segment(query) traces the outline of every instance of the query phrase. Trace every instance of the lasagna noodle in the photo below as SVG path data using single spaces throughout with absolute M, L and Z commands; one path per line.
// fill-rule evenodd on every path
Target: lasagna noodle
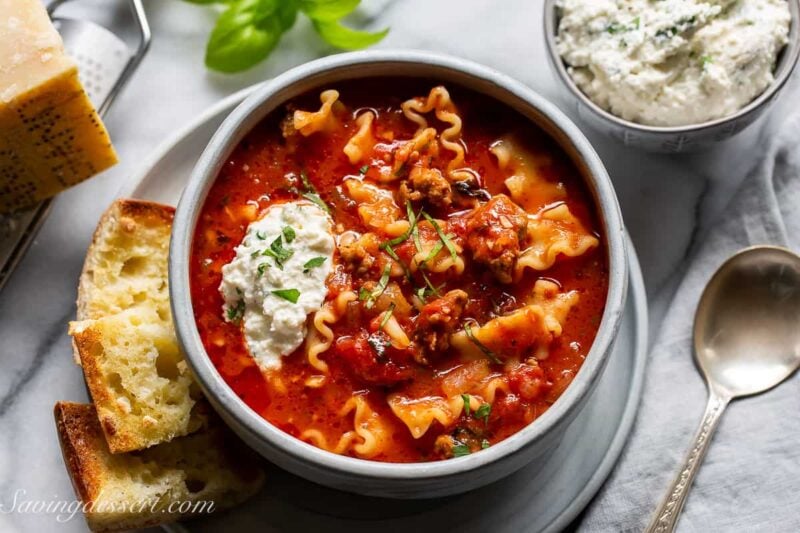
M 527 241 L 528 247 L 521 254 L 515 266 L 515 279 L 519 280 L 523 275 L 526 268 L 538 271 L 546 270 L 553 266 L 559 254 L 569 257 L 577 257 L 599 246 L 599 240 L 588 232 L 581 223 L 570 211 L 566 204 L 561 204 L 530 217 L 527 227 Z
M 544 206 L 555 202 L 562 201 L 566 198 L 566 191 L 562 184 L 549 181 L 543 173 L 543 169 L 552 164 L 552 159 L 547 153 L 534 153 L 522 147 L 520 142 L 513 136 L 505 136 L 492 144 L 490 151 L 496 158 L 500 169 L 511 174 L 504 182 L 510 193 L 511 198 L 528 212 L 536 212 Z
M 464 174 L 465 150 L 461 137 L 462 127 L 462 121 L 446 87 L 438 86 L 432 89 L 426 98 L 413 98 L 404 102 L 401 107 L 406 118 L 418 126 L 417 137 L 428 128 L 428 123 L 423 115 L 433 111 L 438 120 L 450 125 L 439 135 L 439 140 L 443 148 L 453 153 L 453 157 L 447 166 L 447 174 L 451 181 L 460 181 L 471 178 L 471 172 L 468 176 Z
M 374 230 L 391 237 L 402 235 L 409 228 L 408 220 L 399 220 L 402 214 L 400 208 L 396 205 L 391 192 L 356 178 L 349 178 L 344 181 L 344 188 L 347 195 L 358 204 L 357 210 L 359 217 L 365 225 Z
M 363 396 L 358 395 L 349 399 L 338 413 L 342 417 L 346 417 L 353 413 L 353 429 L 346 432 L 342 435 L 334 446 L 330 445 L 322 432 L 316 429 L 310 429 L 301 433 L 301 439 L 308 441 L 318 447 L 337 454 L 343 454 L 352 450 L 358 456 L 364 458 L 371 458 L 381 453 L 389 442 L 388 436 L 389 432 L 384 426 L 379 414 L 374 411 Z
M 419 398 L 412 398 L 400 393 L 391 394 L 387 399 L 393 414 L 404 423 L 414 438 L 418 439 L 427 433 L 435 420 L 445 428 L 449 428 L 455 425 L 464 409 L 466 396 L 469 400 L 471 412 L 475 412 L 483 404 L 493 404 L 498 397 L 498 390 L 507 394 L 510 390 L 505 379 L 497 375 L 493 375 L 476 383 L 467 381 L 446 398 L 441 396 L 427 396 Z
M 579 297 L 577 291 L 561 293 L 555 283 L 539 279 L 534 286 L 533 302 L 507 315 L 495 318 L 482 325 L 471 328 L 471 333 L 479 343 L 496 353 L 509 354 L 509 339 L 514 339 L 514 352 L 524 355 L 532 354 L 538 359 L 545 359 L 549 354 L 549 347 L 553 340 L 562 334 L 562 325 L 570 309 L 577 304 Z M 476 358 L 482 356 L 480 347 L 467 336 L 463 330 L 451 335 L 451 343 L 463 356 Z
M 313 112 L 297 110 L 293 115 L 293 127 L 305 137 L 321 131 L 325 131 L 333 127 L 336 122 L 333 112 L 333 106 L 338 101 L 339 95 L 338 91 L 334 90 L 325 90 L 320 96 L 321 108 L 317 111 Z
M 356 123 L 359 129 L 348 141 L 343 150 L 343 151 L 348 158 L 351 164 L 356 165 L 361 163 L 365 158 L 367 153 L 371 151 L 376 141 L 372 133 L 372 125 L 376 115 L 371 111 L 367 111 L 358 116 Z
M 345 313 L 348 303 L 357 300 L 357 295 L 352 291 L 345 291 L 336 296 L 333 300 L 325 303 L 322 309 L 314 313 L 312 320 L 313 327 L 306 341 L 306 354 L 308 362 L 312 367 L 323 374 L 328 374 L 328 365 L 319 356 L 330 348 L 335 337 L 329 325 L 336 323 Z M 310 380 L 306 381 L 306 385 L 314 388 L 322 386 L 324 382 L 321 376 L 315 376 Z

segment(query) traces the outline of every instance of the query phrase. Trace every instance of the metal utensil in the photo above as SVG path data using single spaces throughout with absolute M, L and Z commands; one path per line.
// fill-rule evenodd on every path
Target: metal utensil
M 122 39 L 99 24 L 88 20 L 53 16 L 57 8 L 70 0 L 55 0 L 47 6 L 54 25 L 61 35 L 67 52 L 78 63 L 79 77 L 90 99 L 97 108 L 99 115 L 103 116 L 146 54 L 151 38 L 148 22 L 140 0 L 128 0 L 140 39 L 134 49 Z M 0 215 L 0 291 L 5 284 L 31 244 L 50 210 L 52 199 L 48 199 L 30 209 L 8 215 Z
M 759 246 L 742 250 L 724 263 L 711 279 L 702 296 L 696 313 L 694 330 L 695 360 L 705 377 L 709 393 L 708 403 L 699 428 L 679 473 L 646 530 L 650 533 L 664 533 L 674 531 L 690 487 L 708 448 L 723 411 L 732 399 L 758 394 L 773 388 L 792 374 L 800 365 L 800 257 L 786 249 L 768 246 Z

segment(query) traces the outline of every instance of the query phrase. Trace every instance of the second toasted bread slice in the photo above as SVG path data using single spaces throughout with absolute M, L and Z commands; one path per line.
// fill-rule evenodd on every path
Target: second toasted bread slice
M 56 425 L 66 466 L 78 496 L 82 500 L 88 525 L 94 531 L 115 531 L 154 526 L 190 516 L 231 507 L 253 495 L 263 483 L 264 475 L 257 457 L 248 449 L 215 417 L 211 417 L 208 427 L 191 435 L 138 452 L 123 454 L 110 454 L 92 405 L 59 401 L 55 407 Z
M 205 411 L 203 402 L 198 403 L 200 393 L 178 348 L 173 328 L 160 322 L 152 309 L 141 307 L 130 309 L 108 317 L 71 323 L 70 332 L 80 355 L 86 381 L 112 452 L 119 453 L 148 447 L 195 431 L 202 425 Z

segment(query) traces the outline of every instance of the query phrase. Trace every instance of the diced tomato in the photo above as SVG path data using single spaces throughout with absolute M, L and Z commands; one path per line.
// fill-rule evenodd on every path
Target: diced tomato
M 391 346 L 386 336 L 381 333 L 370 335 L 363 330 L 354 336 L 339 338 L 334 345 L 335 352 L 347 366 L 353 376 L 366 384 L 388 386 L 410 379 L 413 375 L 413 369 L 406 364 L 409 358 L 408 354 Z
M 537 365 L 522 364 L 509 372 L 509 385 L 512 391 L 523 399 L 529 402 L 536 400 L 546 391 L 549 386 L 542 368 Z

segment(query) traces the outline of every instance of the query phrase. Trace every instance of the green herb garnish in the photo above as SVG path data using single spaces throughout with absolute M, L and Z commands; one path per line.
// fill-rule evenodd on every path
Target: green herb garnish
M 238 300 L 235 306 L 229 306 L 227 310 L 226 314 L 228 321 L 233 322 L 239 322 L 243 317 L 245 309 L 245 304 L 244 300 Z M 241 296 L 241 292 L 237 290 L 237 291 Z
M 363 286 L 359 294 L 359 299 L 365 300 L 365 307 L 368 309 L 372 308 L 376 300 L 385 290 L 388 284 L 390 275 L 391 265 L 387 264 L 384 269 L 376 287 L 373 291 L 366 290 L 366 297 L 363 297 L 365 289 Z
M 438 223 L 428 214 L 423 212 L 422 215 L 433 227 L 446 248 L 447 248 L 454 262 L 457 261 L 458 257 L 455 247 L 450 239 L 442 230 Z
M 470 404 L 471 400 L 469 395 L 467 394 L 461 394 L 461 395 L 463 402 L 463 409 L 466 417 L 469 417 L 471 414 L 471 408 Z
M 384 315 L 379 325 L 379 330 L 383 330 L 383 329 L 390 319 L 396 306 L 395 302 L 391 302 L 388 308 L 384 313 Z
M 300 177 L 305 192 L 301 196 L 310 201 L 327 213 L 330 214 L 330 209 L 326 203 L 321 198 L 305 172 L 301 172 Z
M 256 231 L 256 237 L 260 240 L 265 240 L 266 238 L 266 234 L 260 231 Z
M 359 169 L 359 173 L 362 175 L 365 175 L 368 171 L 370 167 L 369 165 L 364 165 Z
M 282 240 L 282 235 L 280 235 L 270 244 L 270 248 L 263 251 L 261 255 L 273 257 L 278 268 L 282 270 L 285 262 L 293 255 L 294 251 L 290 249 L 284 248 Z
M 452 451 L 453 457 L 459 457 L 471 454 L 471 451 L 468 445 L 460 443 L 452 447 Z
M 318 35 L 331 46 L 346 50 L 362 49 L 382 41 L 389 29 L 376 32 L 370 32 L 355 30 L 342 25 L 341 20 L 356 9 L 361 0 L 185 0 L 195 4 L 218 4 L 225 7 L 211 33 L 206 49 L 205 62 L 208 68 L 227 73 L 239 72 L 250 68 L 267 58 L 278 44 L 283 35 L 293 27 L 299 11 L 308 17 Z
M 270 266 L 266 263 L 262 263 L 258 265 L 257 270 L 257 276 L 260 277 L 264 275 L 265 270 Z
M 291 243 L 296 237 L 296 233 L 294 229 L 290 226 L 287 226 L 283 227 L 282 232 L 283 236 L 286 241 L 287 244 Z
M 483 354 L 495 364 L 501 364 L 502 362 L 492 351 L 477 339 L 474 335 L 468 322 L 464 322 L 464 329 L 465 333 L 470 341 L 478 347 Z
M 298 300 L 301 293 L 296 289 L 292 288 L 290 289 L 283 289 L 275 290 L 271 291 L 272 294 L 288 301 L 294 304 L 296 304 Z
M 319 256 L 321 257 L 316 257 L 311 259 L 307 261 L 304 265 L 303 273 L 306 274 L 312 269 L 321 266 L 326 261 L 326 257 Z
M 408 201 L 406 201 L 406 207 L 408 219 L 410 224 L 412 239 L 417 250 L 417 252 L 421 252 L 422 248 L 417 225 L 418 217 L 419 216 L 415 216 L 411 203 Z M 422 214 L 422 210 L 420 210 L 420 214 Z
M 490 415 L 491 411 L 491 405 L 488 403 L 483 403 L 475 412 L 475 417 L 478 419 L 482 419 L 485 425 L 488 424 L 488 419 Z
M 487 439 L 483 439 L 481 442 L 481 447 L 482 449 L 486 449 L 490 447 L 490 444 L 488 440 Z
M 709 55 L 705 55 L 700 58 L 700 60 L 701 68 L 705 69 L 707 65 L 714 62 L 713 57 Z

